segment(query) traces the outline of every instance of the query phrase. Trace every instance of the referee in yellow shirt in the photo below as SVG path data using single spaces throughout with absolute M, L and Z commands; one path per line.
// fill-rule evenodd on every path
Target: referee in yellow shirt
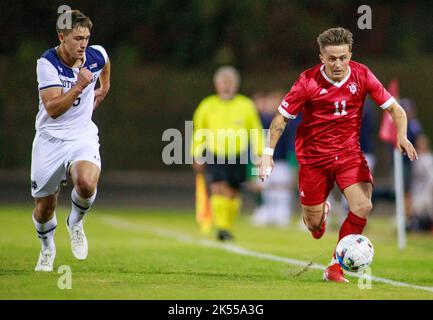
M 251 157 L 248 156 L 249 150 L 256 157 L 260 157 L 264 143 L 264 138 L 262 132 L 262 126 L 254 104 L 249 98 L 238 93 L 240 82 L 239 72 L 231 66 L 220 67 L 216 72 L 213 79 L 216 93 L 202 100 L 194 113 L 193 120 L 194 131 L 191 150 L 194 160 L 193 167 L 196 173 L 205 171 L 209 185 L 211 209 L 217 230 L 217 238 L 222 241 L 233 239 L 232 229 L 235 218 L 238 214 L 241 206 L 240 189 L 241 183 L 246 180 L 247 163 Z

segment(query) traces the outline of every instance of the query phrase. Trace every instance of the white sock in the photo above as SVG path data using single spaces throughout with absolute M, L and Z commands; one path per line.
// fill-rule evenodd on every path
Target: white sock
M 332 265 L 336 263 L 340 263 L 339 262 L 336 256 L 336 248 L 334 252 L 334 253 L 331 258 L 331 261 L 329 265 Z
M 335 257 L 333 255 L 331 259 L 330 265 L 332 265 L 336 263 L 340 263 L 339 262 L 337 258 L 333 258 Z
M 71 212 L 68 218 L 68 226 L 70 227 L 75 224 L 82 223 L 82 221 L 85 215 L 90 209 L 96 197 L 97 191 L 96 189 L 95 192 L 90 198 L 84 198 L 79 195 L 76 191 L 74 187 L 71 193 L 71 194 L 72 205 Z
M 54 235 L 56 227 L 57 227 L 57 221 L 55 213 L 53 217 L 51 220 L 50 220 L 44 223 L 39 223 L 35 218 L 33 214 L 32 216 L 37 233 L 42 245 L 42 250 L 49 248 L 50 251 L 55 251 Z

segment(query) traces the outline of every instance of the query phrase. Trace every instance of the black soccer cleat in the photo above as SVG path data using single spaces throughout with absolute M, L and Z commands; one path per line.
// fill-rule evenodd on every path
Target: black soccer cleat
M 223 229 L 219 229 L 217 233 L 217 239 L 221 241 L 227 241 L 234 240 L 234 236 L 228 231 Z

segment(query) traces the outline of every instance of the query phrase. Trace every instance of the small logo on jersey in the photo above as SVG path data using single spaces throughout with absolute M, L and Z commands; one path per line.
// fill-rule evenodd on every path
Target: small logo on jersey
M 324 88 L 320 91 L 320 95 L 326 94 L 329 92 Z
M 300 195 L 301 197 L 305 197 L 305 195 L 303 191 L 301 191 Z
M 31 185 L 32 189 L 37 189 L 37 185 L 36 181 L 31 181 Z
M 59 66 L 58 67 L 59 70 L 62 74 L 63 72 L 63 68 Z
M 91 64 L 89 67 L 92 69 L 97 67 L 97 63 L 93 63 L 95 64 Z
M 349 89 L 352 94 L 355 94 L 357 91 L 357 85 L 354 83 L 350 83 L 348 86 Z

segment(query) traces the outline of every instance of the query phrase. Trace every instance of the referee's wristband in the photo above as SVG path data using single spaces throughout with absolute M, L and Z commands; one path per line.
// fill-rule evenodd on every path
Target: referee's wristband
M 274 152 L 274 149 L 267 147 L 268 148 L 264 148 L 263 153 L 265 155 L 273 156 Z

